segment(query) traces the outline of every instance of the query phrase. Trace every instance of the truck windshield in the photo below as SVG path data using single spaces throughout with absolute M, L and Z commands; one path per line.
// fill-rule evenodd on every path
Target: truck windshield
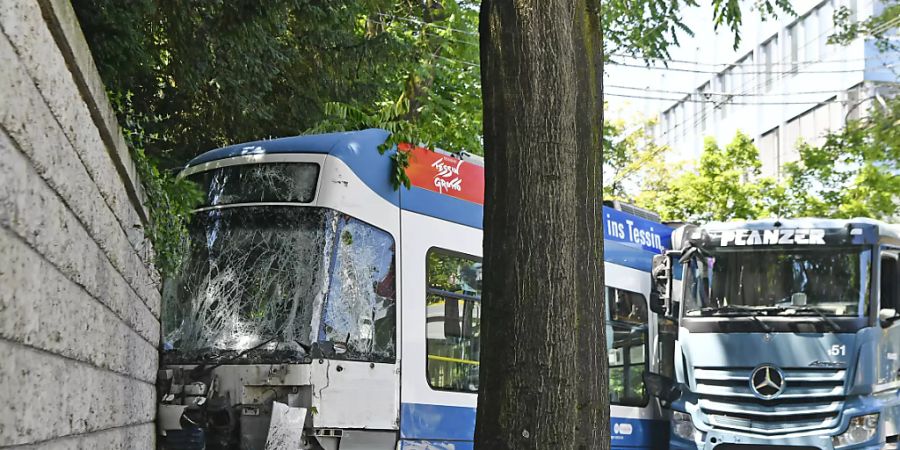
M 721 315 L 805 315 L 860 316 L 865 310 L 869 291 L 870 251 L 850 247 L 846 248 L 830 248 L 716 249 L 704 251 L 702 256 L 690 258 L 685 274 L 684 309 L 686 316 Z
M 304 358 L 311 347 L 320 347 L 326 357 L 385 362 L 395 357 L 395 289 L 394 242 L 389 234 L 347 215 L 324 208 L 285 206 L 249 206 L 200 211 L 195 214 L 190 226 L 189 252 L 178 276 L 167 281 L 165 286 L 163 323 L 166 346 L 173 348 L 167 360 L 188 362 L 227 357 L 251 348 L 256 362 L 284 362 L 289 354 Z

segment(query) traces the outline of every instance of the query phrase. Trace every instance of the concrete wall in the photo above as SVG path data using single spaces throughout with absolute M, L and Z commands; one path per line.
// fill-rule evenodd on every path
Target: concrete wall
M 0 5 L 0 447 L 117 449 L 122 448 L 153 448 L 159 312 L 158 277 L 149 264 L 150 249 L 141 232 L 146 221 L 140 185 L 90 53 L 68 0 L 1 0 Z

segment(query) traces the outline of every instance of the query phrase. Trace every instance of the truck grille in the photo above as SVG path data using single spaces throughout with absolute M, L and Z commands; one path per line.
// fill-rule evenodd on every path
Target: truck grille
M 846 369 L 820 369 L 816 368 L 782 369 L 785 377 L 785 390 L 779 397 L 771 400 L 763 400 L 756 397 L 751 389 L 749 381 L 753 368 L 722 369 L 698 368 L 694 370 L 696 391 L 700 398 L 699 404 L 706 423 L 718 428 L 752 432 L 766 435 L 834 428 L 838 425 L 845 397 Z

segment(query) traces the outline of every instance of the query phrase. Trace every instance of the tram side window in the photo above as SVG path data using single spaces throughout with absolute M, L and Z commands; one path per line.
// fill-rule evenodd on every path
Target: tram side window
M 609 388 L 611 404 L 630 406 L 645 406 L 649 400 L 643 384 L 642 376 L 647 367 L 648 348 L 647 343 L 647 325 L 648 321 L 647 302 L 644 296 L 638 293 L 607 287 L 606 294 L 609 322 L 607 330 L 612 330 L 612 340 L 606 340 L 612 344 L 608 347 L 609 369 Z
M 426 256 L 426 369 L 429 385 L 435 389 L 469 392 L 477 392 L 479 372 L 482 266 L 480 259 L 440 249 L 430 249 Z

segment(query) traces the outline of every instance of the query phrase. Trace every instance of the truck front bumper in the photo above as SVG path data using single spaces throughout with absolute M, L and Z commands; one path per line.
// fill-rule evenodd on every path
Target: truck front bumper
M 731 432 L 710 431 L 706 433 L 705 441 L 698 443 L 686 440 L 673 436 L 670 442 L 670 450 L 722 450 L 722 445 L 728 445 L 727 449 L 741 450 L 741 446 L 748 446 L 747 450 L 758 450 L 764 448 L 786 448 L 794 447 L 805 450 L 813 448 L 823 450 L 878 450 L 883 449 L 883 445 L 875 440 L 855 446 L 846 446 L 835 449 L 832 444 L 832 436 L 812 435 L 788 437 L 782 436 L 765 437 L 739 434 Z M 738 447 L 729 447 L 734 445 Z

